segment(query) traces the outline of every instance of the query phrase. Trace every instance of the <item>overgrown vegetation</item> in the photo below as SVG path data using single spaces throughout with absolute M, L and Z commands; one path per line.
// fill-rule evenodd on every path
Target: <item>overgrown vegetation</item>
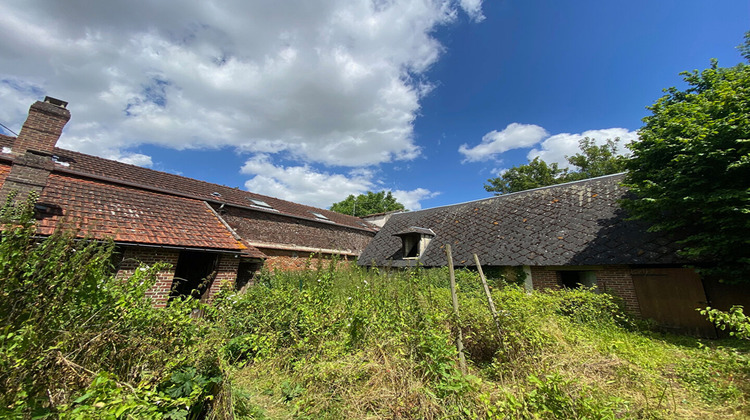
M 204 317 L 190 318 L 197 301 L 175 301 L 166 308 L 154 308 L 143 295 L 153 280 L 154 267 L 142 267 L 132 279 L 113 279 L 110 270 L 112 244 L 75 240 L 73 233 L 62 231 L 41 242 L 33 238 L 32 216 L 28 210 L 6 216 L 0 247 L 0 400 L 0 418 L 240 418 L 590 418 L 720 418 L 749 416 L 750 371 L 747 340 L 706 341 L 651 332 L 625 315 L 615 298 L 586 289 L 527 294 L 515 285 L 507 285 L 500 274 L 490 282 L 504 336 L 498 337 L 476 272 L 458 271 L 460 318 L 453 317 L 447 270 L 368 271 L 334 261 L 300 272 L 261 274 L 244 296 L 225 290 L 213 306 L 201 306 Z M 457 367 L 454 336 L 461 328 L 470 371 L 463 375 Z

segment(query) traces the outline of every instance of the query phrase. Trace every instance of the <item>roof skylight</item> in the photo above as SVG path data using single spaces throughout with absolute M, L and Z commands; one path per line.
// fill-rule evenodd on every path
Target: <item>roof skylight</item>
M 273 209 L 273 207 L 264 201 L 263 200 L 255 199 L 250 198 L 249 200 L 256 206 L 271 209 Z
M 330 220 L 327 217 L 320 213 L 314 212 L 310 212 L 317 218 L 323 220 Z

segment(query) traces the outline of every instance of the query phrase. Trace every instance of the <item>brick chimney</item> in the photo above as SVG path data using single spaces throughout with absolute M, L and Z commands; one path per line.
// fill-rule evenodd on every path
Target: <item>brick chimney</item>
M 65 108 L 68 103 L 54 98 L 46 97 L 44 102 L 37 101 L 30 108 L 28 117 L 11 148 L 11 153 L 15 156 L 11 170 L 0 189 L 0 206 L 5 203 L 9 195 L 13 191 L 17 194 L 14 199 L 16 203 L 25 201 L 30 193 L 40 194 L 46 185 L 49 176 L 54 166 L 51 155 L 65 125 L 70 120 L 70 112 Z
M 12 153 L 17 156 L 25 154 L 26 150 L 31 150 L 46 153 L 51 153 L 57 142 L 62 132 L 63 128 L 70 118 L 70 113 L 66 108 L 67 102 L 46 96 L 43 102 L 38 101 L 30 107 L 28 117 L 21 130 L 12 147 Z

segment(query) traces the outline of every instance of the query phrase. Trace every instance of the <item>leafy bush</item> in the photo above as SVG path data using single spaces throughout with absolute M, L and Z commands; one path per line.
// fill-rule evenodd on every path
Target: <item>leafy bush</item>
M 721 311 L 715 308 L 707 307 L 704 309 L 697 309 L 702 315 L 706 316 L 709 321 L 713 323 L 722 330 L 730 329 L 729 334 L 741 339 L 750 339 L 750 319 L 744 313 L 743 305 L 736 305 L 731 307 L 729 311 Z
M 208 386 L 196 387 L 197 391 L 177 396 L 169 386 L 179 373 L 196 369 L 212 379 L 218 370 L 214 349 L 204 343 L 210 332 L 208 327 L 189 318 L 192 310 L 201 304 L 194 301 L 175 302 L 167 308 L 157 310 L 145 295 L 162 266 L 140 267 L 130 279 L 114 278 L 111 262 L 114 245 L 111 241 L 79 240 L 75 231 L 59 229 L 46 239 L 36 238 L 33 214 L 34 196 L 23 207 L 6 205 L 0 213 L 3 222 L 0 240 L 0 362 L 0 416 L 6 417 L 54 415 L 73 418 L 90 418 L 91 412 L 108 409 L 115 418 L 123 415 L 156 417 L 167 416 L 179 407 L 186 407 L 186 413 L 200 411 L 211 391 Z

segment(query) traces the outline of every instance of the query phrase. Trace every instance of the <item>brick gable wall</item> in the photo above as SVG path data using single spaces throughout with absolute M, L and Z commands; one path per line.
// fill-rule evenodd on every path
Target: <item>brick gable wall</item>
M 374 232 L 361 231 L 332 224 L 322 223 L 287 217 L 270 213 L 234 208 L 229 207 L 222 216 L 227 223 L 242 237 L 252 244 L 257 242 L 290 246 L 295 246 L 319 249 L 337 250 L 346 253 L 353 253 L 359 255 L 374 236 Z
M 308 269 L 314 269 L 320 266 L 327 267 L 333 256 L 329 255 L 324 255 L 308 252 L 302 252 L 279 250 L 274 250 L 264 249 L 263 252 L 268 255 L 263 266 L 270 271 L 278 270 L 283 271 L 296 271 Z M 355 258 L 354 257 L 340 256 L 336 256 L 338 259 L 338 265 L 343 265 Z

